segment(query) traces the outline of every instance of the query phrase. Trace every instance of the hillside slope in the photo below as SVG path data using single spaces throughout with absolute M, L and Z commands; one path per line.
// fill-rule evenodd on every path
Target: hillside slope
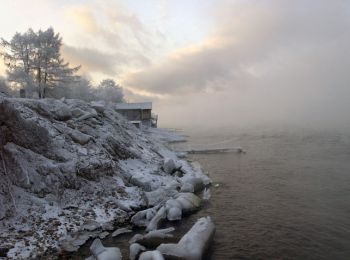
M 35 257 L 51 252 L 55 254 L 63 250 L 74 251 L 90 237 L 97 236 L 104 230 L 111 230 L 126 221 L 136 211 L 147 207 L 148 203 L 145 193 L 167 185 L 172 182 L 179 182 L 178 178 L 165 173 L 162 167 L 165 158 L 173 158 L 186 174 L 202 174 L 200 169 L 195 170 L 185 161 L 177 159 L 174 153 L 166 148 L 163 143 L 137 129 L 131 125 L 109 106 L 101 103 L 88 103 L 76 100 L 56 100 L 50 99 L 40 100 L 11 98 L 0 96 L 0 234 L 0 255 L 18 259 Z

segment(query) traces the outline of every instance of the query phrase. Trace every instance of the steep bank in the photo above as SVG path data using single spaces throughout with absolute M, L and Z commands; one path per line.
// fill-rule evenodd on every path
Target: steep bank
M 164 198 L 172 196 L 160 188 L 174 182 L 181 184 L 181 179 L 165 172 L 164 159 L 171 158 L 186 176 L 200 176 L 204 178 L 200 168 L 189 165 L 187 161 L 181 160 L 160 141 L 154 138 L 154 134 L 148 135 L 126 122 L 112 107 L 101 103 L 87 103 L 76 100 L 46 100 L 17 99 L 0 96 L 0 154 L 1 158 L 0 177 L 0 255 L 16 259 L 37 257 L 51 252 L 56 255 L 63 250 L 74 251 L 90 237 L 97 236 L 105 230 L 110 231 L 130 218 L 136 211 L 150 206 L 148 192 L 158 190 Z

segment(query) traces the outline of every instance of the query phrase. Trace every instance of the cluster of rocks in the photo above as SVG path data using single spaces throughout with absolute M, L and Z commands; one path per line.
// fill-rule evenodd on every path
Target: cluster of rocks
M 181 176 L 169 183 L 165 186 L 149 192 L 145 192 L 148 204 L 148 208 L 138 212 L 131 218 L 131 223 L 138 228 L 145 228 L 146 234 L 136 234 L 130 239 L 129 260 L 141 259 L 146 260 L 177 259 L 192 260 L 201 259 L 204 253 L 208 247 L 215 233 L 215 226 L 209 217 L 199 219 L 189 231 L 175 244 L 174 237 L 171 233 L 176 229 L 172 227 L 163 229 L 161 228 L 165 221 L 174 221 L 181 220 L 183 216 L 190 214 L 200 209 L 203 199 L 196 195 L 201 193 L 204 199 L 208 199 L 208 189 L 206 188 L 210 183 L 210 179 L 200 171 L 198 172 L 182 172 L 182 167 L 178 162 L 171 158 L 164 158 L 163 168 L 167 173 L 175 175 L 180 172 Z M 111 259 L 118 260 L 123 258 L 118 247 L 104 247 L 100 239 L 96 239 L 93 243 L 90 248 L 92 255 L 88 259 L 108 260 Z M 118 230 L 114 233 L 120 234 L 131 230 Z
M 155 138 L 156 134 L 148 135 L 131 125 L 119 114 L 115 111 L 112 105 L 98 102 L 87 103 L 79 100 L 63 100 L 46 99 L 40 100 L 11 98 L 0 95 L 0 255 L 14 259 L 37 258 L 48 253 L 51 258 L 64 251 L 75 251 L 91 237 L 105 237 L 118 226 L 123 226 L 132 216 L 132 223 L 146 227 L 147 231 L 155 231 L 165 219 L 171 221 L 180 219 L 182 215 L 199 208 L 200 198 L 194 194 L 210 183 L 210 179 L 196 165 L 180 159 L 161 142 Z
M 211 242 L 215 233 L 215 227 L 210 217 L 204 217 L 199 219 L 185 235 L 176 243 L 170 243 L 173 237 L 170 233 L 176 229 L 172 228 L 162 229 L 148 232 L 146 235 L 136 235 L 130 240 L 129 259 L 133 260 L 137 259 L 142 260 L 161 260 L 168 259 L 191 260 L 198 260 L 202 259 L 204 253 L 210 245 Z M 92 255 L 85 260 L 122 260 L 122 255 L 120 249 L 117 247 L 104 247 L 100 239 L 95 239 L 90 248 Z M 149 248 L 153 248 L 153 250 L 149 250 Z

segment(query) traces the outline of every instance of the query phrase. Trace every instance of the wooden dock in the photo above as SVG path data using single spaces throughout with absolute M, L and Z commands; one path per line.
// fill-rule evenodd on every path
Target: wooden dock
M 185 152 L 189 154 L 208 154 L 225 153 L 234 153 L 232 152 L 239 153 L 247 153 L 240 147 L 235 147 L 233 148 L 220 148 L 202 149 L 195 149 L 181 150 L 181 152 Z

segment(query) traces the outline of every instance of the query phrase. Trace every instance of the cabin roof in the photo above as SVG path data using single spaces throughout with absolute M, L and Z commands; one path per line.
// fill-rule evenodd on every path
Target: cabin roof
M 143 110 L 148 109 L 152 109 L 152 102 L 142 102 L 138 103 L 117 103 L 115 109 L 120 110 L 124 110 L 141 109 Z

